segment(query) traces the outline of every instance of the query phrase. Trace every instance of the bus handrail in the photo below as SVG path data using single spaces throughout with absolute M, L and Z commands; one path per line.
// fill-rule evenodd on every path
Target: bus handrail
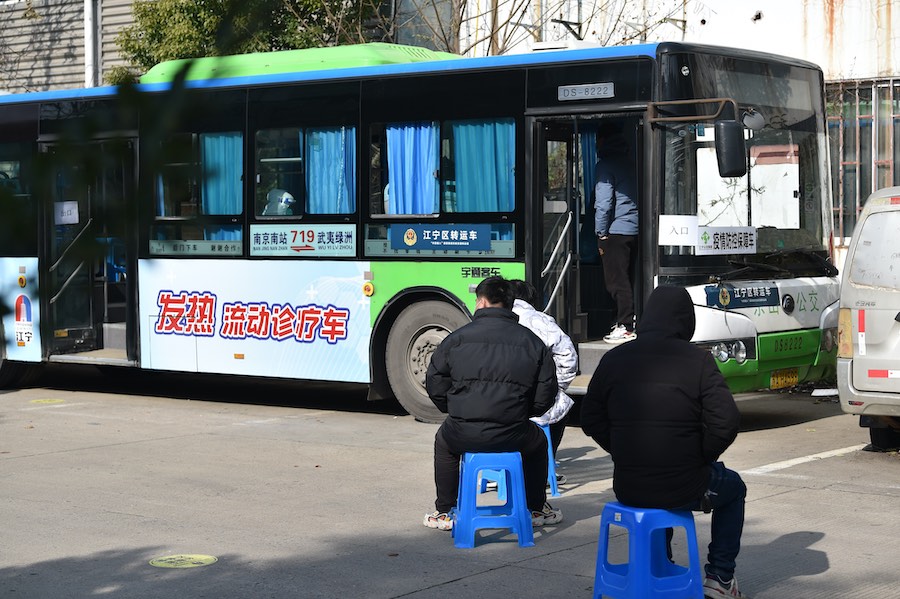
M 58 293 L 51 298 L 49 302 L 51 305 L 55 303 L 59 297 L 63 294 L 66 289 L 75 277 L 85 265 L 85 261 L 82 261 L 69 276 L 61 287 Z
M 556 256 L 568 231 L 568 229 L 571 224 L 573 219 L 573 215 L 572 211 L 569 211 L 567 220 L 560 233 L 559 238 L 549 259 L 546 266 L 541 273 L 541 277 L 546 276 L 555 261 Z
M 562 219 L 564 215 L 566 215 L 569 213 L 559 213 L 553 224 L 551 230 L 557 230 Z M 545 253 L 548 248 L 553 244 L 552 236 L 548 235 L 547 238 L 542 247 L 542 253 Z
M 557 295 L 557 293 L 565 277 L 565 275 L 572 261 L 572 254 L 569 253 L 561 270 L 555 286 L 551 293 L 543 312 L 547 313 L 550 309 Z
M 83 228 L 79 232 L 60 255 L 54 264 L 49 268 L 49 272 L 53 272 L 57 268 L 67 255 L 70 250 L 77 242 L 80 238 L 90 227 L 93 221 L 93 217 L 91 217 L 85 224 Z

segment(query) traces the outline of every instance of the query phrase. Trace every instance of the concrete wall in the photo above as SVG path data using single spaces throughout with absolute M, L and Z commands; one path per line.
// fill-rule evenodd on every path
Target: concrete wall
M 77 87 L 84 86 L 83 4 L 82 0 L 33 0 L 0 3 L 0 69 L 0 89 L 10 92 L 18 92 Z
M 0 90 L 16 93 L 21 92 L 84 87 L 86 82 L 85 63 L 85 1 L 80 0 L 0 0 Z M 132 22 L 131 0 L 94 0 L 95 23 L 98 50 L 97 65 L 100 84 L 104 73 L 114 66 L 123 64 L 114 40 L 119 31 Z

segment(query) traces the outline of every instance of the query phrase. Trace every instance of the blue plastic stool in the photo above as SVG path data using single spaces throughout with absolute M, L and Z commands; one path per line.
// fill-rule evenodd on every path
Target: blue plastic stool
M 556 478 L 556 465 L 549 425 L 540 425 L 547 439 L 548 447 L 548 480 L 550 487 L 552 497 L 558 497 L 560 494 Z
M 598 599 L 605 595 L 617 599 L 660 599 L 664 598 L 681 599 L 692 598 L 703 599 L 703 575 L 700 563 L 696 532 L 693 515 L 690 511 L 674 511 L 629 507 L 616 502 L 608 502 L 602 510 L 593 598 Z M 666 555 L 666 530 L 669 526 L 685 528 L 689 561 L 687 568 L 671 563 Z M 623 564 L 610 564 L 608 558 L 610 525 L 623 526 L 628 532 L 628 562 Z
M 534 546 L 532 518 L 526 502 L 523 467 L 521 456 L 517 451 L 507 453 L 466 453 L 461 461 L 460 468 L 460 481 L 457 507 L 451 512 L 453 520 L 452 534 L 456 548 L 473 548 L 475 544 L 475 533 L 477 529 L 492 528 L 508 528 L 517 535 L 519 545 L 523 547 Z M 493 470 L 500 474 L 508 491 L 507 498 L 502 505 L 477 506 L 477 498 L 479 494 L 478 474 L 486 470 Z
M 549 425 L 540 425 L 547 439 L 548 447 L 548 483 L 550 487 L 552 497 L 557 497 L 562 494 L 559 492 L 556 477 L 556 467 L 551 438 Z M 487 482 L 492 481 L 497 483 L 497 489 L 498 499 L 505 502 L 507 497 L 506 479 L 501 473 L 496 471 L 488 470 L 482 472 L 480 487 L 480 492 L 483 493 L 487 490 Z

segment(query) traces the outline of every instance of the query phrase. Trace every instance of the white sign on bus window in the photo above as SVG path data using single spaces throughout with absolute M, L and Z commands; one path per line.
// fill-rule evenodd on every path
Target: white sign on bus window
M 697 255 L 728 254 L 751 254 L 756 253 L 756 229 L 752 227 L 698 227 Z
M 697 245 L 697 236 L 698 218 L 694 215 L 660 215 L 659 220 L 659 238 L 658 245 L 663 246 L 690 246 L 692 247 Z

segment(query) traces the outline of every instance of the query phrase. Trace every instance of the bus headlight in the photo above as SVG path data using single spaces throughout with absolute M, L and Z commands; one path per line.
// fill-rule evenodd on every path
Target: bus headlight
M 698 347 L 705 349 L 711 353 L 718 361 L 723 363 L 733 359 L 738 364 L 744 364 L 749 359 L 755 359 L 755 339 L 751 338 L 744 339 L 702 342 L 697 343 Z
M 721 362 L 725 362 L 729 359 L 730 355 L 729 346 L 725 343 L 717 343 L 712 346 L 710 351 L 717 360 Z
M 747 350 L 746 346 L 743 341 L 737 340 L 732 344 L 731 353 L 734 358 L 738 364 L 742 364 L 746 362 L 747 358 Z

